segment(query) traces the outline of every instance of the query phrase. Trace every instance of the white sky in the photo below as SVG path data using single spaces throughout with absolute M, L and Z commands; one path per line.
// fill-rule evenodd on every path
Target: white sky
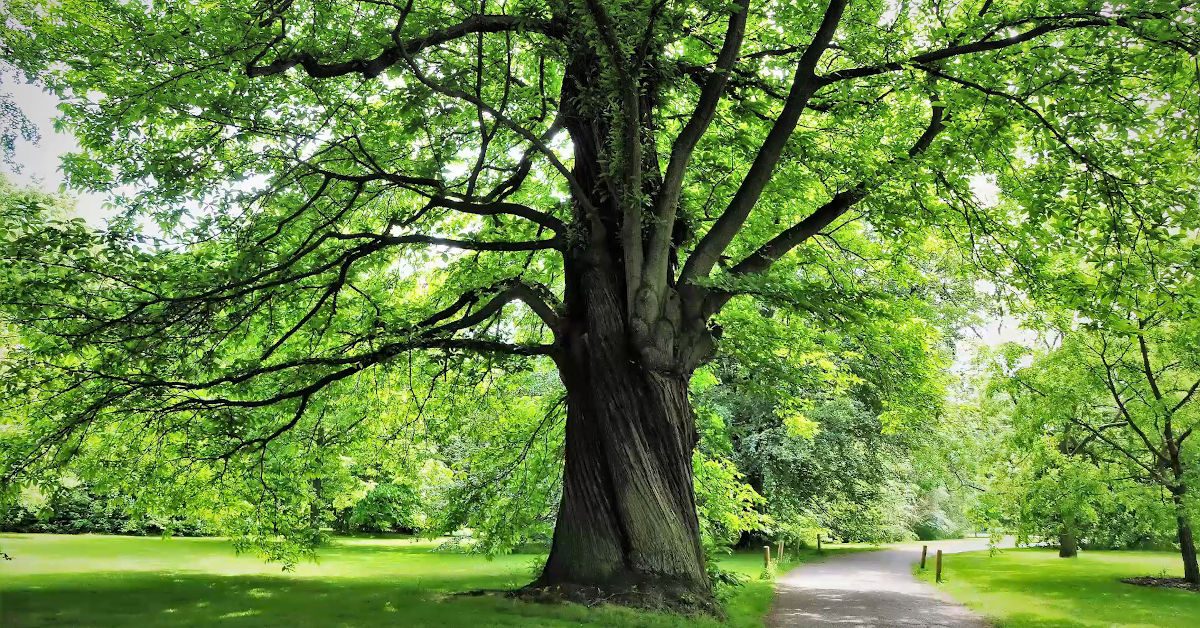
M 964 338 L 955 345 L 955 359 L 950 368 L 952 372 L 962 374 L 971 370 L 973 361 L 981 349 L 999 346 L 1010 341 L 1027 346 L 1035 346 L 1037 342 L 1037 334 L 1029 330 L 1020 327 L 1020 320 L 1007 315 L 989 316 L 981 325 L 964 328 L 961 332 Z
M 14 173 L 6 166 L 0 164 L 0 169 L 7 178 L 18 185 L 31 185 L 53 193 L 68 191 L 70 196 L 76 199 L 77 213 L 94 226 L 102 227 L 104 219 L 112 213 L 104 208 L 105 195 L 65 189 L 64 177 L 60 167 L 60 157 L 79 148 L 71 134 L 54 132 L 53 119 L 57 114 L 58 99 L 34 85 L 5 81 L 2 88 L 13 96 L 15 102 L 24 112 L 28 119 L 38 127 L 41 137 L 37 145 L 19 139 L 16 145 L 15 161 L 21 165 L 21 173 Z

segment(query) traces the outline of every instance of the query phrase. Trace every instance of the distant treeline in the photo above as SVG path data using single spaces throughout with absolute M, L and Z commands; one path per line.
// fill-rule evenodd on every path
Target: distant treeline
M 51 488 L 27 489 L 14 504 L 0 504 L 0 532 L 67 534 L 159 535 L 164 533 L 179 536 L 207 536 L 219 534 L 200 520 L 181 517 L 161 517 L 140 511 L 132 497 L 95 492 L 89 484 L 73 482 Z M 337 509 L 326 503 L 321 521 L 338 534 L 369 533 L 416 533 L 422 530 L 416 520 L 417 496 L 407 485 L 381 483 L 351 506 Z

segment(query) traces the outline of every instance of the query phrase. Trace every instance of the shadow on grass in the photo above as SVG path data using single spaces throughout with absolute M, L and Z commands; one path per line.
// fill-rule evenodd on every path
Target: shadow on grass
M 499 596 L 463 597 L 449 594 L 479 584 L 479 578 L 458 580 L 451 578 L 392 583 L 376 580 L 353 578 L 322 580 L 263 576 L 220 576 L 187 574 L 106 572 L 77 577 L 66 575 L 25 578 L 21 585 L 0 593 L 0 625 L 10 628 L 29 628 L 47 626 L 371 626 L 526 626 L 536 616 L 541 625 L 577 625 L 587 619 L 581 609 L 527 604 Z M 497 588 L 508 584 L 496 581 Z
M 315 563 L 303 561 L 289 574 L 252 556 L 235 556 L 228 542 L 216 539 L 164 539 L 20 535 L 3 544 L 14 551 L 15 561 L 0 565 L 0 628 L 30 628 L 50 626 L 158 627 L 205 626 L 257 627 L 358 626 L 437 627 L 546 626 L 717 627 L 716 621 L 634 611 L 628 608 L 533 604 L 497 595 L 469 597 L 452 594 L 479 589 L 514 590 L 530 582 L 543 553 L 507 555 L 488 560 L 478 555 L 436 551 L 437 541 L 400 542 L 396 539 L 342 539 L 319 552 Z M 752 579 L 730 599 L 731 625 L 743 628 L 759 626 L 772 596 L 771 584 Z M 761 569 L 760 556 L 738 554 L 722 560 L 728 567 L 753 578 Z

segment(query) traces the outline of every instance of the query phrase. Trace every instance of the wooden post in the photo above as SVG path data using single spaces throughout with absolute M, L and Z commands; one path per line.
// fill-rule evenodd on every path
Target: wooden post
M 764 555 L 764 568 L 769 570 L 771 562 L 771 551 L 769 545 L 763 545 Z
M 777 545 L 776 560 L 782 562 L 784 558 L 784 541 L 780 540 Z
M 820 533 L 818 533 L 816 538 L 817 542 L 817 549 L 818 553 L 822 553 L 822 541 Z
M 943 561 L 943 552 L 939 549 L 936 553 L 936 583 L 942 583 Z
M 926 565 L 928 546 L 924 544 L 922 547 L 920 563 L 920 570 L 926 570 Z

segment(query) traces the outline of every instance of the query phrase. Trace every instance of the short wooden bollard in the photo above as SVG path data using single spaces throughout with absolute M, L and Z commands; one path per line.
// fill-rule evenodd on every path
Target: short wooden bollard
M 922 549 L 920 563 L 920 569 L 922 570 L 926 569 L 926 565 L 928 546 L 923 544 Z
M 821 535 L 817 533 L 816 541 L 817 539 L 817 550 L 819 553 L 822 552 L 822 542 Z
M 936 576 L 935 578 L 937 583 L 942 583 L 943 561 L 943 552 L 939 549 L 936 553 Z
M 782 561 L 784 557 L 784 541 L 780 540 L 777 544 L 776 561 Z
M 771 561 L 771 551 L 769 545 L 763 545 L 764 555 L 764 568 L 769 570 Z

